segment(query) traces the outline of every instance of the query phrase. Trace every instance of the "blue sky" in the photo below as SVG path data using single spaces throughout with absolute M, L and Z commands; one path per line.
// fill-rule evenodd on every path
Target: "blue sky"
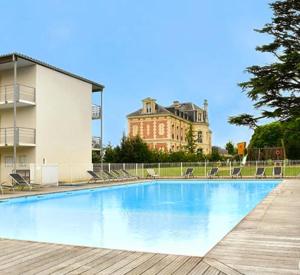
M 268 39 L 252 30 L 270 21 L 271 11 L 266 0 L 153 0 L 83 0 L 79 1 L 71 0 L 13 0 L 7 1 L 1 0 L 0 54 L 17 51 L 102 83 L 106 86 L 104 97 L 104 142 L 118 143 L 127 126 L 126 119 L 127 114 L 140 108 L 142 99 L 149 96 L 157 99 L 160 105 L 170 105 L 173 100 L 192 101 L 201 106 L 204 99 L 208 99 L 210 124 L 213 132 L 213 145 L 224 146 L 228 140 L 239 141 L 248 141 L 252 132 L 246 128 L 229 125 L 227 121 L 229 116 L 243 112 L 253 112 L 252 105 L 236 84 L 248 78 L 244 71 L 247 66 L 255 64 L 262 64 L 270 62 L 270 56 L 255 52 L 255 47 Z

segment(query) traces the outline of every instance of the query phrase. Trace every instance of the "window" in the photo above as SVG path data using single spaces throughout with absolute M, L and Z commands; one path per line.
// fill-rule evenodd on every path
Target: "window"
M 197 140 L 198 143 L 202 143 L 203 142 L 202 131 L 198 131 L 198 135 Z
M 137 136 L 138 135 L 138 131 L 139 129 L 137 125 L 133 125 L 132 130 L 132 134 L 133 136 Z
M 151 113 L 152 112 L 151 103 L 146 103 L 146 113 Z
M 159 134 L 160 135 L 164 135 L 165 131 L 165 126 L 162 122 L 161 124 L 160 122 L 158 130 Z
M 19 163 L 21 167 L 22 167 L 26 166 L 27 160 L 27 159 L 26 155 L 21 155 L 23 156 L 19 156 Z
M 13 165 L 13 157 L 11 156 L 5 156 L 5 167 L 12 167 Z
M 148 137 L 150 134 L 150 126 L 148 123 L 146 127 L 146 133 Z
M 202 117 L 201 113 L 198 113 L 198 121 L 201 122 L 202 121 Z

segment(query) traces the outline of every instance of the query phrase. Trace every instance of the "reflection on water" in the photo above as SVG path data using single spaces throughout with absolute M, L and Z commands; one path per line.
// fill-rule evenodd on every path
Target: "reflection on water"
M 213 182 L 196 181 L 190 182 L 179 181 L 171 182 L 165 182 L 149 183 L 111 188 L 100 189 L 94 192 L 80 191 L 69 195 L 45 196 L 41 198 L 20 200 L 0 204 L 0 237 L 29 240 L 123 249 L 132 250 L 202 256 L 213 246 L 271 191 L 280 182 L 276 181 L 243 182 L 239 181 Z

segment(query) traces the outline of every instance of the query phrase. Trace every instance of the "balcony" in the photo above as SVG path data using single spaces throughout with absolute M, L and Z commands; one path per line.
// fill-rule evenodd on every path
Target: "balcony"
M 101 107 L 99 105 L 93 104 L 92 107 L 92 119 L 100 119 L 101 117 Z
M 92 137 L 92 150 L 99 151 L 101 148 L 101 138 L 99 137 Z
M 36 98 L 35 97 L 35 89 L 36 88 L 25 85 L 17 84 L 16 103 L 17 107 L 31 106 L 35 105 Z M 0 86 L 0 108 L 4 109 L 5 108 L 11 108 L 13 107 L 14 97 L 14 85 L 12 84 L 10 85 Z
M 35 146 L 36 142 L 36 130 L 32 128 L 18 127 L 16 129 L 16 142 L 17 146 Z M 14 144 L 14 129 L 13 127 L 10 127 L 6 128 L 0 128 L 0 147 L 6 147 L 13 146 Z

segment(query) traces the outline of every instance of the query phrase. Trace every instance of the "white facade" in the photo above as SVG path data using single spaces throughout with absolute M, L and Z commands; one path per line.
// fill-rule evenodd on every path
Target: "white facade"
M 34 164 L 36 170 L 44 164 L 58 164 L 59 170 L 59 177 L 61 181 L 66 181 L 72 168 L 72 178 L 83 178 L 86 174 L 86 170 L 90 169 L 92 164 L 92 92 L 102 92 L 104 86 L 68 73 L 56 68 L 24 56 L 15 54 L 13 58 L 17 59 L 16 63 L 9 59 L 10 55 L 0 57 L 0 154 L 1 180 L 6 179 L 13 165 L 28 167 L 29 163 Z M 16 89 L 16 112 L 14 114 L 14 95 Z M 16 149 L 16 155 L 14 155 L 14 145 Z M 13 73 L 16 64 L 16 74 Z M 37 174 L 37 170 L 30 172 Z

